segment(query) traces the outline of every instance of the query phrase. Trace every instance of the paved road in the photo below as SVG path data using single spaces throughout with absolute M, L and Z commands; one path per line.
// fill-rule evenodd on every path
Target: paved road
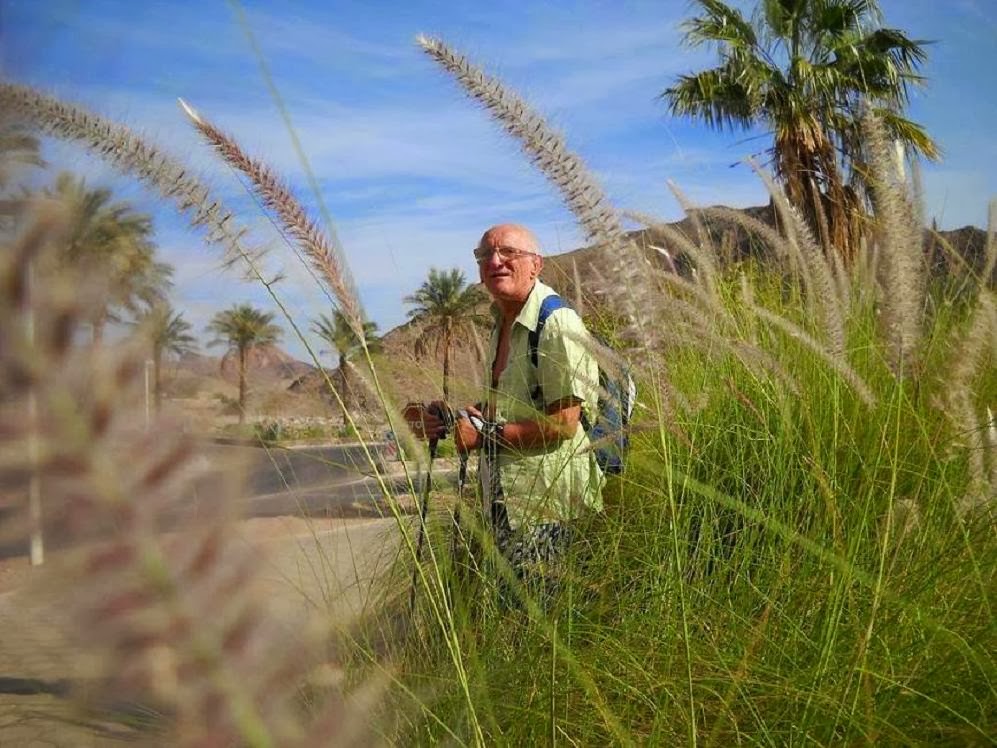
M 360 445 L 265 450 L 257 447 L 213 446 L 204 453 L 207 461 L 222 470 L 229 466 L 247 471 L 246 512 L 248 516 L 381 517 L 389 514 L 385 493 L 385 488 L 404 504 L 412 506 L 412 489 L 422 490 L 421 476 L 411 467 L 407 476 L 402 463 L 385 457 L 386 444 L 373 444 L 368 453 L 373 460 L 378 478 L 369 458 Z M 434 486 L 441 487 L 456 481 L 456 464 L 438 459 L 434 466 Z M 200 494 L 211 496 L 211 480 L 207 479 L 200 490 Z
M 362 476 L 383 473 L 392 466 L 392 460 L 386 456 L 387 443 L 371 443 L 366 449 L 360 444 L 277 448 L 210 443 L 202 446 L 202 453 L 209 463 L 220 466 L 236 464 L 246 471 L 246 490 L 249 495 L 272 494 L 283 490 L 350 481 Z

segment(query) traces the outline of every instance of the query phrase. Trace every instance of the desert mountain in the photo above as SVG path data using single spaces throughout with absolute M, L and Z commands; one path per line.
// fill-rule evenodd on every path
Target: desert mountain
M 309 372 L 314 371 L 314 367 L 291 356 L 276 345 L 256 347 L 250 350 L 247 359 L 247 374 L 252 380 L 273 382 L 289 379 L 296 379 Z M 228 382 L 236 383 L 238 378 L 238 362 L 236 354 L 228 352 L 220 357 L 210 356 L 194 353 L 184 354 L 178 361 L 178 368 L 200 376 L 220 376 Z

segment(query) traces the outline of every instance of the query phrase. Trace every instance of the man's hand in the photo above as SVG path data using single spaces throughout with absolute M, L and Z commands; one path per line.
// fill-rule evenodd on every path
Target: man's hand
M 417 437 L 426 440 L 442 439 L 446 433 L 446 427 L 443 420 L 436 414 L 442 412 L 446 405 L 441 401 L 435 401 L 428 407 L 421 403 L 408 403 L 403 410 L 403 416 Z
M 455 444 L 459 453 L 466 453 L 477 449 L 481 447 L 481 435 L 474 427 L 468 418 L 461 417 L 455 420 Z M 483 416 L 481 412 L 473 406 L 467 406 L 466 411 L 469 416 L 474 416 L 483 420 Z

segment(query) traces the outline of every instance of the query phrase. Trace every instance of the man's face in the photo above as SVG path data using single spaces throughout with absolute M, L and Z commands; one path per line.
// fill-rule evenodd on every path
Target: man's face
M 478 252 L 487 254 L 478 263 L 480 279 L 494 299 L 501 301 L 525 301 L 542 267 L 542 258 L 537 254 L 535 242 L 529 234 L 516 227 L 506 227 L 500 226 L 493 229 L 485 234 L 479 246 Z

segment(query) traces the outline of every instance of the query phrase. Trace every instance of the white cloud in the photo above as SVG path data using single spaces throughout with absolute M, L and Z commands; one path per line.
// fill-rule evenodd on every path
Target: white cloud
M 249 21 L 273 72 L 371 314 L 384 327 L 405 318 L 399 298 L 418 286 L 430 265 L 474 270 L 468 251 L 486 225 L 509 219 L 531 223 L 548 249 L 573 249 L 582 239 L 556 194 L 487 115 L 414 48 L 413 13 L 397 12 L 369 24 L 377 11 L 361 6 L 286 5 L 277 10 L 250 8 Z M 767 201 L 763 187 L 749 169 L 727 167 L 759 144 L 737 144 L 684 121 L 671 121 L 656 96 L 679 72 L 703 65 L 712 53 L 682 48 L 676 22 L 688 10 L 633 3 L 598 5 L 525 4 L 515 7 L 481 4 L 426 16 L 440 25 L 441 36 L 519 90 L 567 136 L 568 143 L 592 164 L 616 204 L 675 219 L 680 214 L 664 183 L 671 178 L 697 203 L 758 204 Z M 93 48 L 122 44 L 120 63 L 109 76 L 85 70 L 89 57 L 69 51 L 57 76 L 55 62 L 30 78 L 73 100 L 80 100 L 109 117 L 127 122 L 194 165 L 254 229 L 258 242 L 271 248 L 266 271 L 288 273 L 276 290 L 306 319 L 328 304 L 249 199 L 239 182 L 199 139 L 175 106 L 179 94 L 287 178 L 310 209 L 316 206 L 285 125 L 266 88 L 242 30 L 226 7 L 156 3 L 119 8 L 114 15 L 91 20 L 81 11 L 61 22 Z M 217 269 L 218 254 L 151 196 L 76 149 L 52 145 L 53 160 L 86 174 L 92 182 L 111 180 L 144 210 L 156 210 L 164 258 L 177 266 L 178 296 L 203 323 L 217 310 L 246 297 L 273 306 L 261 290 Z M 982 221 L 987 197 L 997 187 L 982 165 L 994 150 L 986 135 L 973 163 L 959 160 L 925 172 L 930 212 L 943 212 L 944 225 Z

